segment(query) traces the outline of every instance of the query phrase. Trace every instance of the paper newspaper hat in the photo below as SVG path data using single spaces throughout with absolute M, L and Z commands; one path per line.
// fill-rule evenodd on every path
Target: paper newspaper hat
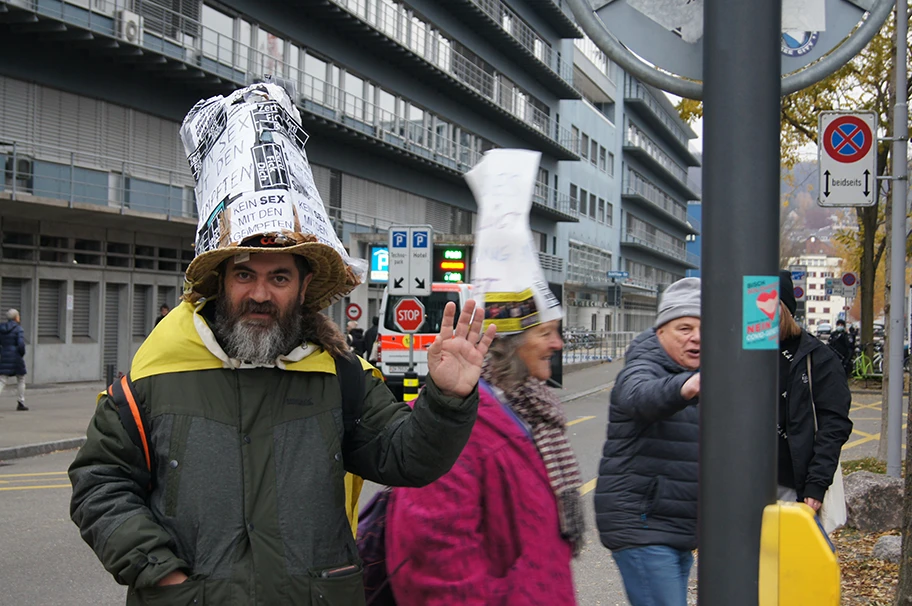
M 352 290 L 362 281 L 367 266 L 363 261 L 349 257 L 329 221 L 304 149 L 308 136 L 301 126 L 300 115 L 286 91 L 275 83 L 260 83 L 235 91 L 227 97 L 217 96 L 198 102 L 184 119 L 180 133 L 196 183 L 195 189 L 199 220 L 195 249 L 196 255 L 186 273 L 185 295 L 192 300 L 216 295 L 219 287 L 218 266 L 231 256 L 256 253 L 291 253 L 306 257 L 314 276 L 306 291 L 304 305 L 313 309 L 325 308 Z
M 540 265 L 529 222 L 533 193 L 540 157 L 537 151 L 498 149 L 487 152 L 482 159 L 465 177 L 476 199 L 478 206 L 472 274 L 473 278 L 473 296 L 485 314 L 484 325 L 496 324 L 499 335 L 516 333 L 538 324 L 562 318 L 561 303 L 550 290 Z

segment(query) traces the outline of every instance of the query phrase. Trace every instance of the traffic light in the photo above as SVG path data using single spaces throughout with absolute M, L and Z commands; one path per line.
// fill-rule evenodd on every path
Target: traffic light
M 434 252 L 433 281 L 438 282 L 447 282 L 456 283 L 465 282 L 467 277 L 467 251 L 465 247 L 454 247 L 435 247 Z

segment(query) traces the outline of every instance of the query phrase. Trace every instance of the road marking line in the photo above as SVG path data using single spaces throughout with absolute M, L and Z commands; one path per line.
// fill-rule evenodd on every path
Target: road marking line
M 12 474 L 0 474 L 0 478 L 32 477 L 40 476 L 61 475 L 65 475 L 69 472 L 65 471 L 60 471 L 56 472 L 44 472 L 34 473 Z
M 596 488 L 597 479 L 593 479 L 585 484 L 580 488 L 580 495 L 583 496 L 594 490 L 595 486 Z
M 850 412 L 855 411 L 867 409 L 873 410 L 882 411 L 880 407 L 882 402 L 877 402 L 870 404 L 865 404 L 853 403 L 853 407 L 850 408 Z
M 595 416 L 586 416 L 574 420 L 567 423 L 568 428 L 569 427 L 582 422 L 594 419 L 597 417 Z
M 33 486 L 6 487 L 0 488 L 0 491 L 28 490 L 47 489 L 72 488 L 72 487 L 69 483 L 64 485 L 55 485 Z

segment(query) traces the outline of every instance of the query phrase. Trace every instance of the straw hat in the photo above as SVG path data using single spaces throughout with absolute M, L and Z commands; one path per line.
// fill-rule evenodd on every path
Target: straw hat
M 197 185 L 195 190 L 199 216 L 195 257 L 187 269 L 184 296 L 192 301 L 217 295 L 220 287 L 219 266 L 231 257 L 241 261 L 253 254 L 295 254 L 306 258 L 314 276 L 306 291 L 304 306 L 317 310 L 329 306 L 359 285 L 366 271 L 366 263 L 348 255 L 332 228 L 313 178 L 304 148 L 308 136 L 301 127 L 300 116 L 285 89 L 270 83 L 260 83 L 236 91 L 227 97 L 218 96 L 196 103 L 181 126 L 181 136 Z

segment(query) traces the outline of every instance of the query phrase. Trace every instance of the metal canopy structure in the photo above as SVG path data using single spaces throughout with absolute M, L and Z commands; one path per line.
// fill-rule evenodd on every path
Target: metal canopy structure
M 582 29 L 607 56 L 636 78 L 676 95 L 693 99 L 703 99 L 703 60 L 702 3 L 693 3 L 687 12 L 681 11 L 661 24 L 643 10 L 643 6 L 655 5 L 655 15 L 676 3 L 672 0 L 566 0 Z M 802 89 L 830 75 L 860 51 L 879 30 L 894 6 L 894 0 L 825 0 L 826 29 L 794 33 L 796 52 L 782 56 L 782 95 L 787 95 Z

